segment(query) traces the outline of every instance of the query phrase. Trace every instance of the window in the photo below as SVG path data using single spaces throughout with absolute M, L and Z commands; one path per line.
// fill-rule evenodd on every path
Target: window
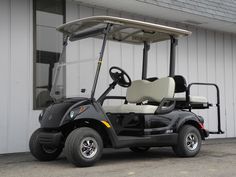
M 65 0 L 33 0 L 34 10 L 34 74 L 33 93 L 33 97 L 34 109 L 41 109 L 48 106 L 51 103 L 52 99 L 50 96 L 50 92 L 52 87 L 52 80 L 55 67 L 59 59 L 60 53 L 62 49 L 63 41 L 63 36 L 61 33 L 57 32 L 55 28 L 65 22 Z M 60 91 L 63 92 L 63 90 Z

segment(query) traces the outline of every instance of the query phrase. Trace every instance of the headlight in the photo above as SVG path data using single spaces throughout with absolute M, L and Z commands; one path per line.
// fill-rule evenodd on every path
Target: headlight
M 80 107 L 75 109 L 72 111 L 70 111 L 69 116 L 72 120 L 73 119 L 78 115 L 84 112 L 86 109 L 84 106 L 80 106 Z
M 71 119 L 74 118 L 75 112 L 73 111 L 71 111 L 70 114 L 69 114 Z

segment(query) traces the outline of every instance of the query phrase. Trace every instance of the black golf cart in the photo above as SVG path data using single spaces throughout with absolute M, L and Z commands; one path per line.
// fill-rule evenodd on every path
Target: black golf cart
M 177 38 L 183 36 L 189 36 L 191 32 L 184 30 L 156 24 L 121 18 L 105 16 L 94 16 L 73 21 L 56 28 L 65 35 L 64 48 L 58 66 L 64 65 L 63 60 L 65 48 L 67 45 L 68 41 L 75 41 L 91 37 L 102 38 L 103 40 L 91 94 L 88 98 L 80 97 L 63 98 L 56 101 L 40 113 L 39 120 L 41 127 L 32 134 L 29 145 L 31 153 L 39 160 L 44 161 L 54 160 L 59 156 L 63 149 L 68 160 L 77 166 L 91 166 L 101 158 L 103 148 L 129 148 L 135 152 L 144 152 L 148 150 L 152 147 L 165 146 L 171 146 L 177 155 L 183 157 L 192 157 L 198 154 L 201 147 L 201 142 L 212 133 L 219 134 L 223 133 L 220 126 L 220 109 L 219 90 L 216 84 L 200 83 L 195 83 L 187 85 L 183 76 L 175 75 L 175 48 L 177 44 Z M 102 62 L 107 39 L 108 40 L 144 45 L 143 54 L 142 79 L 132 81 L 127 73 L 121 68 L 114 66 L 109 69 L 109 74 L 113 81 L 99 98 L 95 99 L 95 92 Z M 204 97 L 194 96 L 190 95 L 190 87 L 195 84 L 215 86 L 217 90 L 218 132 L 210 132 L 204 128 L 204 118 L 190 111 L 193 109 L 208 109 L 211 105 Z M 150 43 L 153 43 L 166 40 L 170 40 L 170 59 L 169 76 L 162 78 L 147 78 L 147 72 L 148 52 L 150 47 Z M 111 90 L 118 86 L 125 87 L 127 90 L 126 96 L 108 96 Z M 106 99 L 113 100 L 122 100 L 124 104 L 113 106 L 104 106 L 103 104 Z M 186 93 L 184 97 L 175 97 L 175 93 L 181 92 Z M 58 75 L 56 72 L 54 79 L 54 85 L 57 81 Z M 55 91 L 54 87 L 52 87 L 51 93 L 52 98 Z M 59 71 L 60 67 L 56 69 Z

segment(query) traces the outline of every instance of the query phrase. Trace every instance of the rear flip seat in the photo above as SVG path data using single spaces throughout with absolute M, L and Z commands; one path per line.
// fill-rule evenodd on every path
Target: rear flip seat
M 175 81 L 176 85 L 175 89 L 175 93 L 186 93 L 187 89 L 187 85 L 186 81 L 184 77 L 180 75 L 177 75 L 173 77 Z M 207 98 L 202 96 L 195 96 L 189 95 L 189 100 L 190 104 L 208 104 Z M 175 95 L 175 97 L 173 97 L 177 100 L 176 101 L 182 102 L 186 102 L 187 100 L 187 99 L 186 95 L 182 96 Z
M 207 103 L 208 101 L 206 100 L 208 99 L 202 96 L 191 96 L 190 94 L 189 99 L 190 103 L 194 104 L 195 103 L 199 104 L 200 103 Z M 175 96 L 174 99 L 175 97 L 176 101 L 186 101 L 186 97 Z

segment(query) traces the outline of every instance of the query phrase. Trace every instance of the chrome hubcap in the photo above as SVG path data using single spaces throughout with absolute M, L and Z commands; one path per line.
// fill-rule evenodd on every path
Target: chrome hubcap
M 98 145 L 95 139 L 91 137 L 88 137 L 84 138 L 81 142 L 80 147 L 80 151 L 83 156 L 84 157 L 88 159 L 91 158 L 93 158 L 96 154 L 98 150 Z
M 186 138 L 186 144 L 188 149 L 192 151 L 196 149 L 198 145 L 198 137 L 193 133 L 189 133 Z

